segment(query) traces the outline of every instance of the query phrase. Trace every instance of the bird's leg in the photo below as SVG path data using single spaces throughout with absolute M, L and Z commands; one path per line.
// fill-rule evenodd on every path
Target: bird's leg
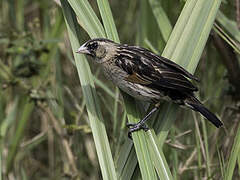
M 156 104 L 154 108 L 141 120 L 137 123 L 127 123 L 127 127 L 129 128 L 128 137 L 131 138 L 131 133 L 142 129 L 145 131 L 149 130 L 150 129 L 146 126 L 145 122 L 151 117 L 154 112 L 158 110 L 160 104 L 158 104 L 160 103 Z

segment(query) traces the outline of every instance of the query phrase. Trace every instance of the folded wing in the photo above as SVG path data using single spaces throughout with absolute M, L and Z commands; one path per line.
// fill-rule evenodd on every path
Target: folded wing
M 197 80 L 197 78 L 195 77 L 180 66 L 173 62 L 163 57 L 156 55 L 150 51 L 146 49 L 135 46 L 123 46 L 119 48 L 119 50 L 116 65 L 126 71 L 130 75 L 126 79 L 127 81 L 144 85 L 155 89 L 164 90 L 162 89 L 169 90 L 174 90 L 188 93 L 199 90 L 186 78 Z

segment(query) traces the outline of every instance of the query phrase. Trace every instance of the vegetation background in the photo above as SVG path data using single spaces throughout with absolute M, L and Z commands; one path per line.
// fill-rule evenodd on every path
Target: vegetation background
M 239 64 L 240 44 L 240 0 L 226 0 L 222 2 L 212 29 L 209 36 L 207 31 L 200 30 L 208 22 L 208 28 L 212 27 L 211 21 L 203 21 L 202 15 L 207 14 L 214 19 L 218 8 L 209 11 L 207 7 L 214 6 L 207 0 L 170 0 L 166 1 L 148 0 L 133 0 L 129 1 L 105 0 L 91 1 L 61 0 L 62 6 L 59 1 L 0 0 L 0 160 L 0 179 L 142 179 L 179 179 L 240 179 L 240 68 Z M 178 108 L 173 105 L 164 102 L 161 109 L 148 124 L 156 129 L 146 133 L 140 132 L 133 136 L 133 142 L 127 138 L 126 120 L 139 119 L 144 113 L 144 104 L 137 102 L 123 93 L 124 99 L 118 89 L 104 78 L 100 67 L 88 60 L 93 76 L 91 75 L 86 59 L 73 53 L 79 45 L 89 39 L 89 37 L 107 37 L 124 43 L 141 45 L 167 57 L 167 51 L 171 48 L 181 50 L 181 54 L 174 53 L 171 58 L 192 72 L 196 70 L 195 75 L 202 80 L 197 86 L 201 89 L 198 95 L 204 104 L 221 118 L 225 126 L 218 130 L 199 115 L 188 110 Z M 184 18 L 196 24 L 187 24 L 183 27 L 191 27 L 183 32 L 182 40 L 173 41 L 173 35 L 168 39 L 173 29 L 177 38 L 180 24 L 176 25 L 177 20 Z M 191 56 L 194 61 L 183 58 L 193 52 L 189 48 L 196 42 L 190 43 L 196 39 L 198 53 Z M 192 4 L 192 8 L 188 19 L 187 12 Z M 197 30 L 206 33 L 198 35 Z M 204 49 L 205 42 L 200 41 L 205 38 L 207 42 Z M 180 48 L 174 48 L 173 44 L 179 45 Z M 221 1 L 212 1 L 219 5 Z M 77 24 L 76 15 L 81 26 Z M 197 12 L 198 9 L 207 11 Z

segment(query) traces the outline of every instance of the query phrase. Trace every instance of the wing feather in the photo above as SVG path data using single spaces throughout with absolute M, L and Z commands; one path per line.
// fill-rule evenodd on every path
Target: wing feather
M 197 89 L 187 78 L 196 80 L 197 78 L 192 75 L 180 66 L 169 60 L 160 56 L 155 55 L 151 51 L 135 46 L 128 46 L 124 45 L 126 46 L 120 47 L 118 54 L 116 58 L 116 65 L 123 69 L 129 74 L 129 77 L 125 78 L 127 81 L 140 84 L 147 86 L 151 86 L 151 88 L 162 90 L 163 88 L 173 90 L 190 92 L 197 91 Z
M 130 46 L 128 47 L 132 49 L 136 52 L 138 52 L 140 53 L 147 58 L 151 59 L 157 63 L 164 63 L 165 65 L 170 67 L 183 74 L 187 77 L 196 81 L 199 81 L 199 79 L 184 69 L 184 68 L 170 60 L 166 58 L 155 54 L 149 50 L 138 46 Z

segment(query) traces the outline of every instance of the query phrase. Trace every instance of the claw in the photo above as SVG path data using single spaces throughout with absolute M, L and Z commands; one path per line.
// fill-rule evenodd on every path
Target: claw
M 128 134 L 128 138 L 132 140 L 132 134 L 129 130 Z
M 143 124 L 141 130 L 142 128 L 145 132 L 149 130 L 149 129 L 146 124 Z
M 129 128 L 136 125 L 136 123 L 128 123 L 125 125 Z
M 137 124 L 133 123 L 127 123 L 127 127 L 129 127 L 128 137 L 131 139 L 132 139 L 132 133 L 139 130 L 143 129 L 144 131 L 148 131 L 149 129 L 146 124 L 142 124 L 136 123 Z
M 143 129 L 145 131 L 149 130 L 149 129 L 146 125 L 145 123 L 151 116 L 156 110 L 157 112 L 157 110 L 159 106 L 159 104 L 157 104 L 142 120 L 137 123 L 127 123 L 126 125 L 129 129 L 128 136 L 131 140 L 132 138 L 132 134 L 131 136 L 132 132 L 133 132 Z

